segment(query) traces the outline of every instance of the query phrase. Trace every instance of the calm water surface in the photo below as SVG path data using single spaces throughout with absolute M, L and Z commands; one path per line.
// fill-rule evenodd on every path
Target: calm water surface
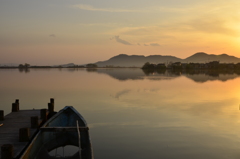
M 235 159 L 240 158 L 240 113 L 239 109 L 240 99 L 240 79 L 238 75 L 233 73 L 229 74 L 192 74 L 144 72 L 140 69 L 92 69 L 88 70 L 84 69 L 31 69 L 27 71 L 15 69 L 0 69 L 0 109 L 4 109 L 6 114 L 11 111 L 11 105 L 16 99 L 20 99 L 20 109 L 37 109 L 46 108 L 50 98 L 55 98 L 55 109 L 59 110 L 68 105 L 74 106 L 84 117 L 89 124 L 95 159 L 120 159 L 124 158 L 135 159 L 194 159 Z

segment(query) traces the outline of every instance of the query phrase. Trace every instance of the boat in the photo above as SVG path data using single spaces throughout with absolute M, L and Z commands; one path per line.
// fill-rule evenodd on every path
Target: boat
M 39 131 L 26 149 L 21 155 L 20 159 L 56 159 L 54 158 L 61 159 L 61 158 L 68 159 L 94 159 L 93 154 L 89 132 L 89 129 L 85 120 L 79 112 L 75 110 L 72 106 L 67 106 L 54 115 L 48 120 L 45 123 L 42 127 L 40 127 Z M 50 155 L 50 152 L 58 148 L 68 146 L 70 145 L 73 146 L 78 147 L 78 151 L 71 156 L 54 156 Z

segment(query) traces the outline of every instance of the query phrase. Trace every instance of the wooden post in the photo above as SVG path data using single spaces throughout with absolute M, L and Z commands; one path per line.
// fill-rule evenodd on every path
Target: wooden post
M 19 105 L 19 99 L 16 99 L 15 102 L 17 105 L 18 110 L 19 112 L 19 107 L 20 103 Z
M 49 113 L 53 113 L 54 111 L 54 103 L 48 103 L 48 109 Z
M 54 105 L 54 98 L 50 98 L 50 103 L 53 103 Z
M 19 131 L 19 142 L 25 142 L 29 141 L 30 134 L 29 129 L 30 128 L 20 128 Z
M 13 159 L 13 145 L 9 144 L 5 144 L 1 146 L 1 159 Z
M 18 112 L 19 110 L 19 104 L 17 103 L 12 103 L 12 112 Z
M 32 116 L 31 119 L 31 128 L 38 128 L 39 126 L 38 116 Z
M 16 98 L 15 103 L 18 103 L 19 105 L 19 99 L 17 99 Z
M 2 110 L 0 110 L 0 120 L 4 120 L 4 111 Z
M 41 114 L 41 119 L 44 121 L 48 120 L 47 119 L 47 109 L 41 109 L 41 110 L 40 114 L 41 112 L 40 116 Z

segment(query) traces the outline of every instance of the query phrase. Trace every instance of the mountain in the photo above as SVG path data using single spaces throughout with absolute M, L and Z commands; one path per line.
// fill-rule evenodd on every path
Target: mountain
M 236 63 L 240 62 L 240 58 L 234 57 L 235 56 L 230 56 L 226 54 L 216 55 L 211 54 L 207 54 L 203 52 L 198 52 L 200 53 L 197 53 L 183 60 L 182 62 L 186 62 L 187 64 L 187 62 L 202 63 L 206 63 L 210 61 L 220 61 L 220 63 Z
M 230 56 L 226 54 L 217 55 L 209 54 L 202 52 L 198 52 L 200 53 L 196 53 L 191 56 L 186 58 L 187 59 L 183 59 L 173 56 L 151 55 L 146 57 L 141 55 L 131 55 L 121 54 L 113 57 L 108 60 L 104 61 L 100 61 L 95 63 L 98 67 L 114 66 L 116 67 L 120 66 L 121 67 L 141 67 L 147 62 L 158 64 L 159 63 L 177 62 L 188 63 L 192 62 L 195 63 L 206 63 L 212 61 L 220 61 L 220 63 L 238 63 L 240 62 L 240 58 L 234 57 L 235 56 Z
M 64 64 L 58 65 L 56 66 L 67 67 L 72 67 L 76 65 L 73 63 L 67 63 L 69 64 Z
M 172 56 L 171 56 L 153 55 L 145 57 L 146 56 L 138 55 L 131 55 L 122 54 L 115 56 L 106 61 L 102 61 L 95 63 L 98 67 L 112 66 L 129 67 L 142 67 L 146 62 L 155 63 L 163 63 L 169 61 L 175 62 L 179 61 L 183 60 L 182 59 Z

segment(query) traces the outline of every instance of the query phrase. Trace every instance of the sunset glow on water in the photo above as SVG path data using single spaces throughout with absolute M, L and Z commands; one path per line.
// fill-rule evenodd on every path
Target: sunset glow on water
M 84 117 L 89 125 L 95 158 L 120 158 L 127 156 L 126 158 L 165 158 L 170 159 L 177 158 L 209 158 L 224 159 L 230 158 L 234 159 L 239 157 L 240 128 L 239 111 L 240 97 L 239 76 L 235 74 L 221 74 L 217 77 L 213 77 L 202 74 L 194 75 L 176 75 L 169 73 L 161 74 L 147 75 L 140 69 L 98 69 L 90 72 L 85 69 L 30 69 L 28 73 L 24 72 L 19 72 L 18 69 L 0 69 L 0 75 L 3 81 L 0 85 L 1 107 L 7 112 L 11 112 L 11 104 L 15 99 L 19 99 L 20 103 L 20 109 L 36 109 L 47 108 L 47 104 L 50 98 L 55 98 L 55 110 L 59 110 L 68 105 L 74 106 Z

